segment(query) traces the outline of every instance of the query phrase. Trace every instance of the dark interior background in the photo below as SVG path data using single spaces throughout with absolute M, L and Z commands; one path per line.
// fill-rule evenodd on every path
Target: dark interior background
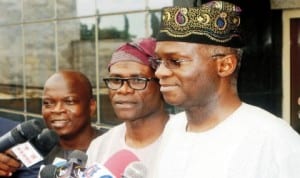
M 242 14 L 243 14 L 241 23 L 245 37 L 246 44 L 243 57 L 242 64 L 238 81 L 238 88 L 240 97 L 245 102 L 259 106 L 267 110 L 280 117 L 282 116 L 282 67 L 281 63 L 282 53 L 282 10 L 271 10 L 269 0 L 224 0 L 239 5 L 243 10 Z M 193 1 L 195 0 L 184 1 L 174 0 L 175 5 L 192 6 L 195 4 L 199 4 L 208 2 L 211 0 Z

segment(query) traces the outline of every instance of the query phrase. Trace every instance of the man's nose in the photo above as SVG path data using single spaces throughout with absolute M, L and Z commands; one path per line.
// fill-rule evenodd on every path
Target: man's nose
M 129 85 L 128 81 L 124 81 L 123 85 L 117 90 L 118 92 L 124 94 L 133 93 L 134 92 L 134 88 L 133 90 Z
M 160 79 L 165 78 L 163 77 L 169 76 L 173 73 L 172 72 L 169 68 L 167 68 L 163 62 L 157 67 L 157 68 L 155 72 L 155 76 Z
M 57 102 L 55 105 L 54 109 L 53 107 L 53 112 L 61 112 L 65 111 L 64 104 L 61 102 Z

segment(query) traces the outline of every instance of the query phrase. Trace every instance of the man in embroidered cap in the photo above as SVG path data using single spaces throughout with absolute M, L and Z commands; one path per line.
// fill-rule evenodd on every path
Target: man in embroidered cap
M 237 91 L 237 77 L 242 55 L 243 39 L 240 28 L 242 10 L 234 4 L 220 1 L 213 1 L 197 7 L 170 7 L 162 9 L 162 19 L 160 31 L 157 40 L 156 52 L 157 58 L 152 60 L 153 66 L 157 68 L 155 74 L 159 79 L 160 89 L 166 102 L 173 105 L 184 108 L 185 112 L 175 116 L 168 123 L 165 129 L 161 146 L 152 178 L 298 178 L 300 174 L 300 137 L 290 126 L 281 119 L 264 110 L 241 101 Z
M 111 61 L 108 65 L 109 77 L 104 78 L 105 83 L 109 90 L 109 96 L 117 118 L 125 122 L 111 129 L 106 133 L 93 141 L 88 150 L 88 166 L 96 162 L 103 163 L 109 159 L 114 153 L 122 149 L 128 149 L 138 156 L 142 163 L 146 166 L 148 170 L 151 170 L 152 162 L 160 141 L 160 136 L 169 117 L 169 115 L 164 108 L 165 103 L 159 90 L 159 84 L 154 74 L 154 70 L 149 63 L 149 58 L 154 57 L 154 51 L 156 43 L 155 39 L 151 38 L 144 38 L 136 41 L 124 44 L 115 51 L 112 55 Z

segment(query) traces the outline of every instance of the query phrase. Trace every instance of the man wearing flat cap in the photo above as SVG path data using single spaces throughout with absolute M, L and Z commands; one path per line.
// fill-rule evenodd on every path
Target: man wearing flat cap
M 212 1 L 197 7 L 168 7 L 163 9 L 161 26 L 157 40 L 156 52 L 157 58 L 152 60 L 152 64 L 156 69 L 155 75 L 159 78 L 160 89 L 166 102 L 172 105 L 184 108 L 185 112 L 177 115 L 169 121 L 165 129 L 156 163 L 151 178 L 300 178 L 300 137 L 285 121 L 260 108 L 248 104 L 240 100 L 237 90 L 237 78 L 242 56 L 243 38 L 240 28 L 242 9 L 231 3 L 220 1 Z
M 154 57 L 154 51 L 156 43 L 155 39 L 151 38 L 143 38 L 122 45 L 112 54 L 112 58 L 108 65 L 109 77 L 104 78 L 105 83 L 109 90 L 109 96 L 117 118 L 125 122 L 110 129 L 108 132 L 94 140 L 87 151 L 88 155 L 88 166 L 96 162 L 100 163 L 104 163 L 113 155 L 118 151 L 124 149 L 129 150 L 134 153 L 149 171 L 153 165 L 152 161 L 157 152 L 160 141 L 160 137 L 169 118 L 169 115 L 165 109 L 165 103 L 159 90 L 159 86 L 158 81 L 154 74 L 154 69 L 150 66 L 149 58 Z

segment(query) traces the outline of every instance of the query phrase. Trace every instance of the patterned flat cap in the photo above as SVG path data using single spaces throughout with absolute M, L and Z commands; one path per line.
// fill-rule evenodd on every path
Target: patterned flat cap
M 151 67 L 149 60 L 149 58 L 153 57 L 154 56 L 154 52 L 156 45 L 156 41 L 154 38 L 148 37 L 150 38 L 142 38 L 135 40 L 136 41 L 126 43 L 120 46 L 112 55 L 111 61 L 109 62 L 108 67 L 108 72 L 110 69 L 111 65 L 112 65 L 119 62 L 126 61 L 132 61 L 147 65 Z

